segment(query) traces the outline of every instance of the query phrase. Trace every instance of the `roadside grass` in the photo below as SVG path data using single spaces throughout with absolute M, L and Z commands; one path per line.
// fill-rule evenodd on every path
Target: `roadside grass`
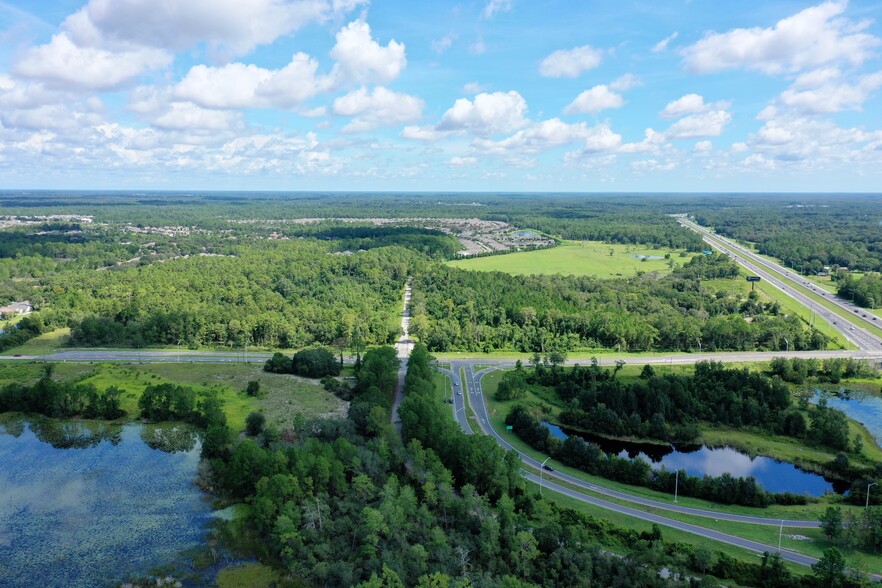
M 30 340 L 18 347 L 7 350 L 3 355 L 42 355 L 56 351 L 67 343 L 70 337 L 70 329 L 65 327 L 44 333 Z
M 846 556 L 848 567 L 855 568 L 867 573 L 880 573 L 882 562 L 878 555 L 842 546 L 828 540 L 823 534 L 820 528 L 811 529 L 796 527 L 780 526 L 749 524 L 689 515 L 655 508 L 638 506 L 639 510 L 697 526 L 710 527 L 717 531 L 768 545 L 773 549 L 778 545 L 779 533 L 781 533 L 781 547 L 785 550 L 817 558 L 822 557 L 824 549 L 836 546 Z M 635 520 L 634 518 L 579 501 L 553 492 L 545 488 L 543 496 L 549 497 L 553 495 L 556 500 L 563 499 L 574 504 L 573 508 L 583 505 L 590 510 L 589 514 L 612 521 L 624 526 L 627 519 Z M 707 539 L 668 527 L 662 527 L 665 538 L 692 543 L 704 543 Z M 721 543 L 714 543 L 721 548 L 726 547 L 730 555 L 742 555 L 754 553 Z M 611 502 L 634 508 L 635 505 L 624 501 L 602 497 Z M 791 570 L 809 573 L 809 568 L 793 564 Z M 555 479 L 556 484 L 575 489 L 579 488 Z M 651 522 L 641 521 L 647 529 L 651 528 Z M 537 475 L 538 471 L 532 468 L 527 468 Z
M 546 488 L 544 496 L 562 506 L 570 508 L 609 522 L 617 526 L 639 532 L 652 530 L 652 522 L 612 511 L 559 494 Z M 511 405 L 515 402 L 497 403 L 491 399 L 501 377 L 501 369 L 487 374 L 482 378 L 485 401 L 488 405 L 490 424 L 514 446 L 534 457 L 539 457 L 539 453 L 528 446 L 510 432 L 505 431 L 504 417 L 507 412 L 499 409 L 501 405 Z M 768 527 L 734 523 L 721 528 L 716 519 L 712 527 L 728 533 L 773 545 L 777 543 L 777 529 L 773 526 Z M 669 495 L 607 481 L 552 461 L 555 468 L 589 482 L 602 483 L 606 486 L 662 501 L 671 499 Z M 667 527 L 661 527 L 665 540 L 686 543 L 696 546 L 707 545 L 708 540 L 690 533 Z M 679 504 L 709 510 L 718 510 L 722 512 L 743 511 L 738 514 L 757 515 L 757 510 L 746 507 L 721 508 L 718 504 L 687 498 L 680 498 Z M 670 512 L 660 509 L 644 508 L 629 502 L 617 500 L 601 495 L 604 499 L 649 512 L 655 512 L 666 517 L 706 527 L 711 519 L 702 517 L 690 517 L 684 514 L 682 519 L 671 516 Z M 760 554 L 715 541 L 712 548 L 742 561 L 756 563 Z M 780 508 L 776 514 L 783 518 L 817 518 L 817 513 L 782 512 Z M 796 550 L 800 543 L 796 536 L 802 529 L 792 532 L 781 545 Z M 850 565 L 861 567 L 864 560 L 873 561 L 865 554 L 849 559 Z M 795 574 L 805 574 L 811 571 L 807 568 L 794 564 L 784 563 Z M 624 553 L 620 545 L 607 541 L 601 545 L 616 553 Z M 767 516 L 771 514 L 773 507 L 763 511 Z M 774 541 L 767 539 L 770 531 L 774 536 Z M 554 482 L 566 486 L 570 485 L 560 480 Z M 534 468 L 524 467 L 537 473 Z
M 561 506 L 569 508 L 609 522 L 617 526 L 641 532 L 648 532 L 652 530 L 653 523 L 637 518 L 598 507 L 546 489 L 543 495 L 546 499 L 552 500 Z M 735 559 L 749 563 L 756 564 L 760 563 L 761 554 L 702 537 L 670 527 L 660 526 L 664 541 L 686 543 L 696 547 L 705 546 L 716 552 L 721 552 Z M 795 574 L 803 575 L 811 573 L 810 568 L 786 562 L 785 566 Z M 613 546 L 604 545 L 614 552 L 625 553 Z
M 804 505 L 787 506 L 773 505 L 766 508 L 757 508 L 735 505 L 724 505 L 690 497 L 679 496 L 677 505 L 742 515 L 767 517 L 771 519 L 788 519 L 815 520 L 830 505 L 841 506 L 844 510 L 851 510 L 857 513 L 862 509 L 853 505 L 844 504 L 838 495 L 828 495 L 817 502 Z M 513 406 L 524 400 L 517 400 L 502 402 L 494 400 L 494 395 L 503 371 L 499 370 L 485 375 L 483 381 L 484 400 L 486 404 L 491 426 L 508 442 L 522 452 L 542 462 L 547 456 L 531 447 L 510 431 L 506 431 L 505 418 Z M 549 463 L 559 470 L 587 482 L 595 484 L 641 497 L 663 502 L 671 502 L 673 496 L 643 487 L 628 485 L 585 473 L 552 459 Z M 635 508 L 643 508 L 638 505 L 626 503 Z
M 814 302 L 821 305 L 828 310 L 843 318 L 854 320 L 855 314 L 845 310 L 830 302 L 829 296 L 822 296 L 811 289 L 800 283 L 795 283 L 787 279 L 786 283 L 794 288 L 798 288 L 801 293 L 808 297 Z M 878 327 L 874 325 L 869 325 L 860 320 L 859 325 L 877 336 L 882 336 L 882 327 Z M 762 257 L 780 266 L 784 266 L 781 261 L 771 257 L 760 255 Z M 779 275 L 778 272 L 773 271 L 772 273 Z
M 450 379 L 446 374 L 437 371 L 433 371 L 433 380 L 436 398 L 442 401 L 452 398 L 453 393 L 452 386 Z
M 633 276 L 640 272 L 670 273 L 666 253 L 679 266 L 690 260 L 694 253 L 680 258 L 680 250 L 662 249 L 632 245 L 609 244 L 595 241 L 564 241 L 560 246 L 546 249 L 446 262 L 450 266 L 473 271 L 499 271 L 516 275 L 530 275 L 553 274 L 608 278 Z M 639 255 L 661 258 L 641 260 Z
M 608 522 L 622 528 L 642 532 L 652 531 L 652 522 L 612 511 L 559 494 L 546 488 L 543 496 L 563 507 L 569 508 Z M 708 540 L 690 533 L 667 527 L 662 527 L 663 537 L 668 541 L 680 542 L 695 546 L 706 545 Z M 756 563 L 759 555 L 752 552 L 722 543 L 712 542 L 714 549 L 742 561 Z M 488 395 L 488 381 L 493 379 L 493 393 L 501 376 L 501 371 L 493 371 L 482 378 L 484 393 Z M 608 540 L 599 543 L 603 548 L 615 553 L 626 555 L 628 551 L 616 542 Z M 491 414 L 491 424 L 500 432 L 504 431 L 504 415 L 500 427 L 499 411 L 494 411 L 495 416 Z M 531 449 L 510 433 L 507 439 L 521 450 Z M 799 574 L 807 573 L 807 569 L 797 565 L 784 563 L 793 572 Z M 556 483 L 567 486 L 564 482 L 556 479 Z M 527 483 L 535 488 L 539 486 L 529 482 Z M 570 468 L 561 467 L 571 474 Z M 442 378 L 447 379 L 445 375 L 438 373 Z M 633 507 L 632 503 L 621 502 Z M 436 387 L 439 378 L 435 377 Z M 532 451 L 535 457 L 539 452 Z M 591 478 L 589 475 L 580 477 Z M 707 518 L 703 522 L 707 525 Z
M 46 364 L 42 362 L 24 362 L 16 360 L 0 361 L 0 386 L 13 383 L 32 385 L 43 376 Z M 54 363 L 53 379 L 60 381 L 78 380 L 91 375 L 95 366 L 85 363 Z

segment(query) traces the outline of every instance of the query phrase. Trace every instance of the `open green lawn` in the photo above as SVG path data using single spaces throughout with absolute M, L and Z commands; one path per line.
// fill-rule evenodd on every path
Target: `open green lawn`
M 499 271 L 518 275 L 541 274 L 556 274 L 610 278 L 621 276 L 632 276 L 639 272 L 650 272 L 669 273 L 671 270 L 664 256 L 669 253 L 672 259 L 678 266 L 688 261 L 694 254 L 680 257 L 680 250 L 658 249 L 629 245 L 610 244 L 592 241 L 568 241 L 556 247 L 546 249 L 447 262 L 450 266 L 477 271 Z M 640 255 L 661 258 L 641 260 Z

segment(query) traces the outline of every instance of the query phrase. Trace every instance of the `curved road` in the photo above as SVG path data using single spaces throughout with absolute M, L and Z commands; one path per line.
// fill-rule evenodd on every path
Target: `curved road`
M 648 507 L 702 517 L 727 520 L 735 522 L 777 526 L 781 525 L 781 519 L 743 515 L 686 507 L 636 496 L 587 482 L 559 471 L 547 472 L 548 477 L 553 477 L 588 491 Z M 514 447 L 490 425 L 481 382 L 482 375 L 507 366 L 494 366 L 474 373 L 474 363 L 462 362 L 452 371 L 457 372 L 459 366 L 465 369 L 470 404 L 479 421 L 481 430 L 492 437 L 506 449 L 517 452 L 523 462 L 537 469 L 542 469 L 542 463 Z M 786 527 L 817 528 L 821 525 L 816 520 L 783 520 Z M 461 425 L 463 420 L 457 419 Z
M 488 373 L 511 365 L 496 365 L 474 372 L 474 365 L 479 362 L 465 361 L 451 362 L 451 370 L 440 370 L 458 381 L 464 372 L 466 389 L 462 389 L 463 383 L 454 384 L 454 391 L 458 388 L 463 391 L 462 397 L 454 392 L 453 407 L 455 414 L 467 412 L 463 399 L 467 396 L 470 406 L 478 420 L 481 431 L 491 436 L 506 449 L 517 452 L 523 462 L 540 470 L 540 476 L 522 470 L 524 477 L 540 486 L 563 494 L 575 499 L 617 512 L 760 553 L 780 553 L 783 560 L 809 567 L 818 561 L 816 558 L 720 532 L 709 528 L 683 522 L 608 501 L 556 483 L 544 477 L 552 477 L 589 491 L 651 507 L 699 516 L 745 523 L 779 526 L 802 528 L 819 528 L 819 521 L 784 520 L 731 514 L 683 507 L 633 496 L 586 482 L 557 471 L 545 472 L 540 462 L 514 448 L 490 426 L 481 386 L 481 378 Z M 456 420 L 467 434 L 473 434 L 468 419 L 464 416 Z M 874 581 L 882 581 L 882 574 L 869 574 Z

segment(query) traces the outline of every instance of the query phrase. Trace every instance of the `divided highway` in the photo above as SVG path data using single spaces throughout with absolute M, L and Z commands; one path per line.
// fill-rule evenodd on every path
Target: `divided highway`
M 811 285 L 807 288 L 805 278 L 790 270 L 759 256 L 734 242 L 718 235 L 705 228 L 685 218 L 677 218 L 681 225 L 701 234 L 705 242 L 715 249 L 730 256 L 738 263 L 804 306 L 814 311 L 816 315 L 827 322 L 848 340 L 863 350 L 882 351 L 882 337 L 867 329 L 882 326 L 876 315 L 843 301 L 836 296 Z M 833 312 L 810 296 L 810 291 L 849 314 L 847 319 Z

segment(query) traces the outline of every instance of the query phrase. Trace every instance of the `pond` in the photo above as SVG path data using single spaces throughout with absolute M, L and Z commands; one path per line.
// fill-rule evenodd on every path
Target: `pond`
M 827 399 L 828 406 L 841 411 L 853 420 L 863 424 L 874 438 L 878 446 L 882 447 L 882 397 L 859 391 L 850 390 L 842 388 L 837 393 L 818 389 L 815 390 L 815 395 L 811 402 L 817 403 L 822 395 Z
M 147 574 L 151 568 L 173 562 L 182 551 L 201 546 L 211 517 L 211 499 L 194 485 L 201 447 L 194 432 L 171 426 L 158 429 L 135 424 L 121 426 L 89 422 L 68 422 L 33 419 L 0 421 L 0 586 L 88 587 L 113 585 L 130 576 Z
M 596 444 L 606 453 L 629 459 L 642 459 L 650 463 L 654 470 L 663 467 L 670 471 L 683 470 L 691 476 L 718 476 L 727 472 L 736 477 L 752 476 L 769 492 L 777 493 L 786 492 L 819 496 L 831 492 L 844 493 L 850 488 L 846 482 L 829 479 L 817 474 L 801 470 L 792 464 L 761 456 L 751 457 L 730 447 L 714 448 L 698 445 L 668 445 L 630 442 L 610 439 L 545 423 L 555 437 L 564 441 L 569 435 L 577 435 L 588 441 Z

